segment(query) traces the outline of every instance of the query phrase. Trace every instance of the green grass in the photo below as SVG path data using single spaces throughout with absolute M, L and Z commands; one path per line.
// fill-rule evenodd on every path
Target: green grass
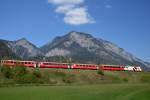
M 99 85 L 93 85 L 69 86 L 40 86 L 18 87 L 6 87 L 0 88 L 0 100 L 150 100 L 150 84 L 103 84 Z

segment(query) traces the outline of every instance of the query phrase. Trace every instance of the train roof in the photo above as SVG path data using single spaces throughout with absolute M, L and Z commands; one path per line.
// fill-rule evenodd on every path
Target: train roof
M 47 63 L 58 64 L 68 64 L 70 63 L 65 63 L 53 62 L 49 62 L 46 61 L 42 62 L 39 63 Z
M 22 62 L 36 62 L 34 61 L 27 61 L 15 60 L 0 60 L 3 61 L 11 61 Z
M 83 64 L 75 63 L 73 64 L 80 65 L 97 65 L 95 64 Z
M 100 64 L 100 66 L 115 66 L 113 67 L 118 66 L 125 66 L 123 65 L 110 65 Z

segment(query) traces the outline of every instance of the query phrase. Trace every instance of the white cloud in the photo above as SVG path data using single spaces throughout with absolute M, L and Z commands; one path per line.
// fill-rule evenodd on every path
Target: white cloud
M 88 9 L 84 6 L 79 5 L 85 2 L 83 1 L 85 0 L 49 0 L 49 3 L 51 3 L 55 5 L 56 5 L 56 9 L 55 11 L 56 13 L 60 13 L 64 15 L 64 18 L 63 19 L 65 23 L 73 25 L 78 25 L 92 23 L 96 22 L 92 19 L 92 18 L 88 12 Z
M 58 4 L 56 5 L 65 4 L 80 4 L 84 2 L 84 0 L 48 0 L 49 3 Z
M 71 10 L 75 8 L 75 5 L 61 5 L 63 6 L 58 6 L 55 11 L 58 13 L 64 13 L 64 14 Z
M 65 22 L 66 23 L 74 25 L 78 25 L 90 23 L 94 23 L 94 19 L 93 21 L 92 19 L 88 13 L 86 8 L 82 7 L 78 8 L 75 8 L 71 10 L 66 13 L 65 14 L 64 20 Z

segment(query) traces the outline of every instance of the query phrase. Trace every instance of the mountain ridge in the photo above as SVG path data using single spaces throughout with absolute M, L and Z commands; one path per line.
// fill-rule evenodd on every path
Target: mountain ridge
M 138 65 L 143 66 L 144 69 L 150 68 L 150 64 L 147 62 L 145 62 L 131 54 L 132 53 L 127 52 L 122 48 L 121 48 L 115 44 L 106 40 L 104 40 L 100 38 L 96 38 L 91 35 L 87 33 L 81 32 L 72 31 L 67 34 L 63 36 L 59 36 L 53 39 L 53 41 L 49 42 L 46 44 L 39 48 L 37 47 L 26 39 L 24 38 L 20 39 L 16 41 L 5 41 L 5 42 L 7 45 L 15 54 L 20 55 L 21 58 L 26 58 L 39 56 L 46 57 L 62 56 L 67 57 L 73 58 L 75 62 L 83 63 L 87 63 L 106 64 L 119 64 Z

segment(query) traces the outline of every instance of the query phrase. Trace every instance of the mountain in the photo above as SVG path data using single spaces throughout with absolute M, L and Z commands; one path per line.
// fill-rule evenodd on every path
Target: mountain
M 22 58 L 34 57 L 35 56 L 42 55 L 42 52 L 38 49 L 40 48 L 38 48 L 34 45 L 24 38 L 23 38 L 21 39 L 20 39 L 16 41 L 6 41 L 5 39 L 5 44 L 7 44 L 7 45 L 12 51 L 14 53 L 18 56 Z
M 7 58 L 18 58 L 11 50 L 7 45 L 6 45 L 4 40 L 0 40 L 0 59 L 4 58 L 2 59 Z
M 72 32 L 69 33 L 63 36 L 57 37 L 51 42 L 48 43 L 40 48 L 37 47 L 33 44 L 24 38 L 14 41 L 0 40 L 0 58 L 7 57 L 19 57 L 23 59 L 42 61 L 43 59 L 47 60 L 56 61 L 70 61 L 78 63 L 85 63 L 104 64 L 110 64 L 129 65 L 138 65 L 144 67 L 142 68 L 146 70 L 150 69 L 150 63 L 145 62 L 131 54 L 132 53 L 127 52 L 122 48 L 119 47 L 115 44 L 111 42 L 98 38 L 96 38 L 89 34 L 85 33 L 72 31 Z
M 61 37 L 56 37 L 53 41 L 48 43 L 42 47 L 41 46 L 41 50 L 45 55 L 46 57 L 59 56 L 63 56 L 70 57 L 76 62 L 86 63 L 109 64 L 116 64 L 133 65 L 138 65 L 143 66 L 144 69 L 146 69 L 148 65 L 148 64 L 132 55 L 132 54 L 127 52 L 123 49 L 112 43 L 108 41 L 101 39 L 94 38 L 92 35 L 80 32 L 77 32 L 73 31 L 68 34 Z

